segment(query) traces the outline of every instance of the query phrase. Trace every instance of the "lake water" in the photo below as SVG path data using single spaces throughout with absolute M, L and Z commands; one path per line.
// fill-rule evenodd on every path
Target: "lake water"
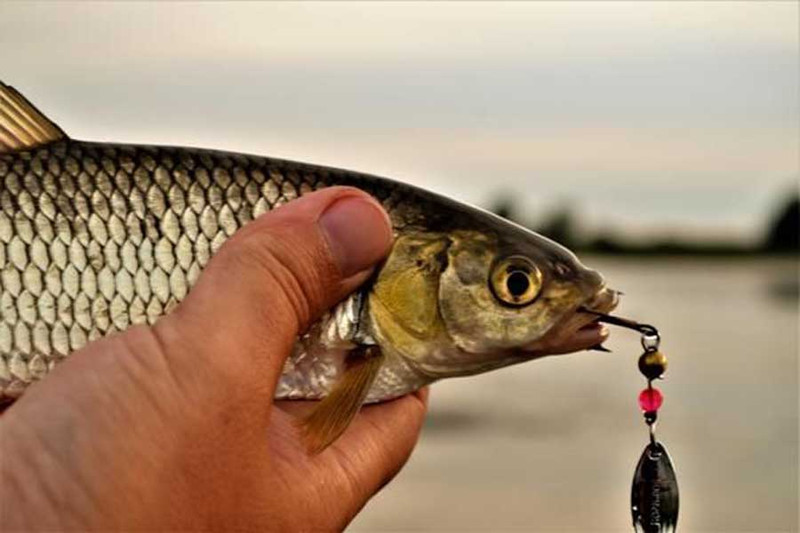
M 635 398 L 646 383 L 635 365 L 641 350 L 637 334 L 615 328 L 608 344 L 614 354 L 591 352 L 548 358 L 474 377 L 445 381 L 432 387 L 430 414 L 417 450 L 396 480 L 384 489 L 351 525 L 351 531 L 630 531 L 630 484 L 635 464 L 648 438 Z M 680 531 L 798 531 L 798 304 L 796 292 L 798 265 L 797 260 L 696 260 L 674 259 L 618 260 L 586 258 L 586 263 L 603 271 L 611 285 L 626 292 L 617 314 L 657 324 L 670 365 L 666 379 L 658 384 L 665 396 L 656 436 L 667 446 L 677 470 L 681 498 Z

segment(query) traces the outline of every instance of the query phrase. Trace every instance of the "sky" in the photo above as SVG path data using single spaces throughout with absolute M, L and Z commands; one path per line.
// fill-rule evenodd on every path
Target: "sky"
M 696 2 L 692 2 L 292 3 L 0 3 L 0 79 L 16 87 L 75 139 L 198 146 L 261 154 L 354 169 L 408 181 L 485 207 L 501 197 L 513 197 L 523 218 L 536 222 L 566 204 L 579 218 L 585 235 L 614 230 L 637 240 L 671 236 L 758 241 L 779 200 L 800 181 L 800 16 L 797 2 Z

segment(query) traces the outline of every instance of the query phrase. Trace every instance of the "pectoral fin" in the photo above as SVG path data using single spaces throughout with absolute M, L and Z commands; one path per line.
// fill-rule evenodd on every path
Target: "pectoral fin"
M 345 430 L 358 412 L 365 399 L 370 388 L 376 377 L 384 359 L 377 347 L 371 346 L 352 352 L 348 357 L 348 366 L 343 375 L 328 395 L 299 423 L 310 454 L 316 454 L 322 451 L 338 438 Z

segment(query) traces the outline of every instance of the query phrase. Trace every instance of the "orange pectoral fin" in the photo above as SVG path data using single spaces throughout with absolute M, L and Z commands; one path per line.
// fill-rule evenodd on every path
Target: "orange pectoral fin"
M 376 377 L 384 359 L 377 347 L 372 346 L 350 352 L 348 359 L 348 366 L 343 375 L 326 397 L 305 417 L 298 422 L 310 454 L 318 454 L 330 445 L 344 432 L 358 412 L 365 399 L 370 388 Z

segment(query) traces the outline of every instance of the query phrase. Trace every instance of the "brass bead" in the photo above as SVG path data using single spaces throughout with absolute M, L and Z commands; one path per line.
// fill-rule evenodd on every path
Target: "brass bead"
M 666 371 L 668 365 L 666 356 L 659 351 L 648 351 L 641 355 L 638 362 L 638 366 L 641 373 L 646 377 L 651 380 L 658 378 Z

